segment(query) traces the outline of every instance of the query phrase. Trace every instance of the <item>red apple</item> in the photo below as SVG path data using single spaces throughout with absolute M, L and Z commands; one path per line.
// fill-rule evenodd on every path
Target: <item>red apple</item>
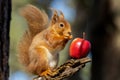
M 70 46 L 70 56 L 73 58 L 82 58 L 87 56 L 90 50 L 91 46 L 90 42 L 87 40 L 80 38 L 75 38 L 72 42 Z

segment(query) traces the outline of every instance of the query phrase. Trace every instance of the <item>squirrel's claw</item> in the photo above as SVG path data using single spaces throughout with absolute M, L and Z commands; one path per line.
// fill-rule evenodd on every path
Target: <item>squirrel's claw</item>
M 49 69 L 45 71 L 40 74 L 41 77 L 47 76 L 47 75 L 52 73 L 51 69 Z

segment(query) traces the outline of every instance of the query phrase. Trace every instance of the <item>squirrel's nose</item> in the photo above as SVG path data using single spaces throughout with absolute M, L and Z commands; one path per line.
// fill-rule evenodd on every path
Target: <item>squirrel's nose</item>
M 69 35 L 72 35 L 71 32 L 68 32 Z
M 72 37 L 72 33 L 70 32 L 68 32 L 69 38 L 70 40 Z
M 65 36 L 66 39 L 71 39 L 72 37 L 72 33 L 71 32 L 67 32 L 67 34 Z

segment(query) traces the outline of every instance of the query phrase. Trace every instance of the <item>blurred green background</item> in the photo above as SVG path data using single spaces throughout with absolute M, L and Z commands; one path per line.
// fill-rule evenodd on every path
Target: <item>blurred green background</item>
M 10 30 L 10 58 L 9 62 L 10 66 L 10 80 L 31 80 L 31 75 L 26 75 L 29 73 L 24 72 L 21 68 L 21 66 L 18 61 L 17 56 L 17 47 L 18 43 L 27 27 L 28 26 L 25 19 L 21 16 L 20 17 L 19 10 L 22 6 L 23 7 L 28 4 L 32 4 L 40 8 L 45 10 L 49 16 L 50 18 L 51 16 L 51 11 L 49 9 L 50 7 L 54 8 L 58 10 L 60 10 L 64 13 L 65 17 L 70 23 L 72 27 L 72 31 L 74 38 L 77 37 L 82 37 L 82 32 L 85 31 L 85 27 L 83 22 L 84 22 L 87 16 L 92 4 L 92 0 L 60 0 L 12 0 L 12 18 Z M 89 80 L 90 78 L 90 68 L 91 64 L 89 63 L 88 63 L 85 68 L 84 68 L 79 72 L 78 72 L 79 80 L 81 80 L 79 78 L 82 78 L 82 80 Z M 67 59 L 69 59 L 69 42 L 66 46 L 64 50 L 60 52 L 60 58 L 59 65 L 63 64 Z M 15 78 L 19 76 L 19 79 L 17 78 Z M 77 80 L 78 79 L 73 79 L 73 80 Z

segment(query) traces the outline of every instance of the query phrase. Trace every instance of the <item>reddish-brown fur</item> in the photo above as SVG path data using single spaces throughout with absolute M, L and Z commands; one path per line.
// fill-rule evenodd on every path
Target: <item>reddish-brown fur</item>
M 27 6 L 22 9 L 21 8 L 21 13 L 26 19 L 28 23 L 28 31 L 27 29 L 23 36 L 19 44 L 18 50 L 19 48 L 19 60 L 24 66 L 26 70 L 32 73 L 39 75 L 45 75 L 45 72 L 49 72 L 48 71 L 53 69 L 57 66 L 59 54 L 58 53 L 64 48 L 66 43 L 72 38 L 71 32 L 71 28 L 69 23 L 64 19 L 64 16 L 62 12 L 61 13 L 59 17 L 56 10 L 55 9 L 51 20 L 49 24 L 48 22 L 48 18 L 47 14 L 43 11 L 42 11 L 31 5 L 27 5 Z

